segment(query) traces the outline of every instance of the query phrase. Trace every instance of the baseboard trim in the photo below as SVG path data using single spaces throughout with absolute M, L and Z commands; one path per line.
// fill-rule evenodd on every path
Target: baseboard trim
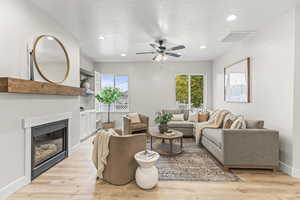
M 72 147 L 71 146 L 71 151 L 69 152 L 69 156 L 78 151 L 80 147 L 80 143 L 77 144 Z
M 291 176 L 296 178 L 300 178 L 300 169 L 294 168 L 281 161 L 280 162 L 280 170 L 285 173 Z
M 292 174 L 293 168 L 287 164 L 281 161 L 279 161 L 279 169 L 283 172 L 291 176 L 292 176 Z
M 12 194 L 24 186 L 30 183 L 30 180 L 27 180 L 25 176 L 23 176 L 17 179 L 5 186 L 0 189 L 0 199 L 3 200 L 5 199 Z
M 300 178 L 300 169 L 294 168 L 293 171 L 292 176 L 296 178 Z

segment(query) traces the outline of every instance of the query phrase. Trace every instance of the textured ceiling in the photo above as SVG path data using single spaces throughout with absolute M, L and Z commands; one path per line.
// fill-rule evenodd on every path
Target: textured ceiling
M 180 58 L 172 58 L 171 60 L 187 61 L 188 60 L 209 60 L 224 53 L 227 49 L 231 47 L 232 43 L 222 43 L 221 41 L 229 32 L 233 31 L 256 30 L 295 6 L 297 0 L 62 0 L 30 0 L 54 18 L 80 41 L 81 51 L 95 61 L 150 61 L 153 55 L 136 55 L 135 52 L 152 50 L 148 44 L 158 38 L 167 38 L 170 46 L 177 44 L 182 44 L 188 47 L 180 52 L 184 55 Z M 229 14 L 233 14 L 237 15 L 237 20 L 227 23 L 226 18 Z M 97 39 L 100 35 L 105 36 L 104 40 Z M 206 45 L 207 49 L 200 49 L 200 45 Z M 120 53 L 126 53 L 127 57 L 121 57 Z

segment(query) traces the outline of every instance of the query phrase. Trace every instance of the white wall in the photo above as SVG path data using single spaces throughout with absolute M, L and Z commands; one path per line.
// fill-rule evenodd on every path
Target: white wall
M 95 71 L 94 70 L 94 64 L 93 60 L 89 58 L 81 53 L 80 58 L 80 67 L 91 72 Z
M 64 43 L 69 54 L 71 65 L 70 75 L 64 84 L 72 86 L 79 86 L 79 47 L 76 41 L 58 25 L 28 1 L 20 0 L 1 0 L 0 5 L 0 53 L 1 57 L 0 62 L 0 77 L 5 77 L 28 78 L 27 52 L 26 54 L 27 45 L 31 46 L 34 39 L 39 35 L 44 34 L 48 34 L 56 36 Z M 72 118 L 73 122 L 71 126 L 71 147 L 79 143 L 79 97 L 72 97 L 49 95 L 36 95 L 10 94 L 0 93 L 0 107 L 1 113 L 0 120 L 1 124 L 0 129 L 0 156 L 1 160 L 0 169 L 0 200 L 3 187 L 24 176 L 24 130 L 22 126 L 22 120 L 28 117 L 67 112 L 73 112 Z
M 120 74 L 129 75 L 129 100 L 130 112 L 138 112 L 150 116 L 151 125 L 154 125 L 154 121 L 155 113 L 160 111 L 164 108 L 176 108 L 175 89 L 175 75 L 183 73 L 189 73 L 202 74 L 206 75 L 207 103 L 210 108 L 212 104 L 212 88 L 211 77 L 212 63 L 209 61 L 204 61 L 202 62 L 168 62 L 164 64 L 159 64 L 150 62 L 118 63 L 97 63 L 95 66 L 95 70 L 104 74 Z M 121 116 L 125 113 L 120 113 L 116 114 L 112 114 L 112 119 L 117 120 L 117 126 L 121 126 Z M 106 116 L 105 114 L 103 119 L 106 120 Z
M 213 92 L 213 107 L 226 108 L 235 113 L 243 114 L 250 119 L 260 119 L 265 120 L 265 127 L 279 130 L 280 134 L 280 158 L 282 162 L 291 167 L 293 163 L 293 97 L 294 93 L 293 89 L 294 71 L 294 51 L 295 47 L 294 26 L 294 10 L 292 10 L 276 19 L 269 24 L 261 28 L 254 37 L 242 42 L 222 56 L 214 60 L 213 67 L 213 81 L 214 85 Z M 251 78 L 251 103 L 247 104 L 231 103 L 224 102 L 224 80 L 223 71 L 225 67 L 233 63 L 249 56 L 251 60 L 250 72 Z
M 294 82 L 294 118 L 293 125 L 294 133 L 293 142 L 294 140 L 293 151 L 294 170 L 293 175 L 300 178 L 300 126 L 300 76 L 300 68 L 299 70 L 300 62 L 300 9 L 299 5 L 296 9 L 295 18 L 295 61 Z

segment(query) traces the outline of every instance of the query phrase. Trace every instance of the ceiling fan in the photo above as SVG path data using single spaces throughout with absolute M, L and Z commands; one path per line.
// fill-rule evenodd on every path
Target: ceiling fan
M 168 56 L 176 57 L 180 57 L 182 55 L 178 53 L 174 53 L 171 51 L 174 51 L 183 49 L 187 48 L 183 45 L 180 45 L 169 48 L 166 47 L 166 40 L 164 39 L 159 39 L 154 42 L 156 43 L 150 43 L 150 45 L 154 50 L 155 51 L 141 52 L 136 53 L 137 55 L 144 54 L 155 54 L 155 55 L 152 60 L 156 61 L 158 62 L 167 60 Z

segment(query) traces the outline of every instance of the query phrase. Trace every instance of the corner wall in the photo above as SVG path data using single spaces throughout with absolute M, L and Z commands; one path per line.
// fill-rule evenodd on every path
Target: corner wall
M 7 94 L 5 93 L 0 93 L 0 108 L 1 112 L 0 119 L 1 123 L 0 130 L 0 155 L 1 159 L 0 170 L 0 199 L 5 199 L 6 196 L 20 187 L 24 184 L 23 180 L 25 168 L 24 164 L 25 154 L 24 147 L 25 143 L 24 138 L 24 131 L 22 123 L 23 119 L 29 117 L 40 116 L 59 113 L 72 112 L 71 137 L 71 145 L 73 148 L 78 146 L 80 138 L 80 134 L 79 101 L 79 97 L 75 97 L 48 95 Z M 43 12 L 28 1 L 20 0 L 0 0 L 0 53 L 1 57 L 0 62 L 0 77 L 11 77 L 28 79 L 28 60 L 27 47 L 32 47 L 32 43 L 35 38 L 42 34 L 49 34 L 58 37 L 64 44 L 69 54 L 71 66 L 69 77 L 63 84 L 66 85 L 79 87 L 79 65 L 80 59 L 78 43 L 70 34 L 66 32 L 54 21 Z
M 294 166 L 293 175 L 300 178 L 300 125 L 300 67 L 300 15 L 300 6 L 298 6 L 297 8 L 296 6 L 295 21 L 295 61 L 294 82 L 294 110 L 293 108 L 294 114 L 294 119 L 293 123 L 294 135 L 293 139 L 294 143 L 293 148 L 293 154 Z
M 280 159 L 287 172 L 291 173 L 293 165 L 293 122 L 294 70 L 295 63 L 294 59 L 295 53 L 295 11 L 294 9 L 279 17 L 269 24 L 261 28 L 254 37 L 242 42 L 222 56 L 214 60 L 213 65 L 213 104 L 215 108 L 225 108 L 231 110 L 233 113 L 242 114 L 249 119 L 261 119 L 265 121 L 265 127 L 279 130 L 280 134 Z M 251 103 L 247 104 L 233 103 L 228 103 L 224 102 L 224 67 L 233 63 L 249 56 L 251 60 L 250 72 L 251 80 Z

